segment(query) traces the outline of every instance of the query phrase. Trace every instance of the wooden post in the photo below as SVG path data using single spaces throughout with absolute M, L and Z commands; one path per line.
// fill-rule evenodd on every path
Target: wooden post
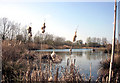
M 111 76 L 112 66 L 114 62 L 114 58 L 115 46 L 115 40 L 116 28 L 116 12 L 117 4 L 116 0 L 115 1 L 114 14 L 114 30 L 113 35 L 112 48 L 111 60 L 110 64 L 109 75 L 109 83 L 111 80 Z
M 50 67 L 51 69 L 50 65 L 51 67 L 50 60 L 50 55 L 48 55 L 49 63 L 49 76 L 52 76 L 50 74 L 51 70 Z

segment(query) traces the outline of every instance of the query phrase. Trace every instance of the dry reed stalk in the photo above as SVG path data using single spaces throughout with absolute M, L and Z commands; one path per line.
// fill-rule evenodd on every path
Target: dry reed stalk
M 77 77 L 76 80 L 79 81 L 83 82 L 82 76 L 81 76 L 77 67 L 78 66 L 75 66 L 75 70 L 76 76 Z
M 32 82 L 33 80 L 34 74 L 34 70 L 32 70 L 31 77 Z
M 75 66 L 76 59 L 74 59 L 74 64 Z
M 22 73 L 20 69 L 20 82 L 22 79 L 21 73 Z
M 25 81 L 26 80 L 25 76 L 26 78 L 25 72 L 23 72 L 22 81 Z
M 48 79 L 47 75 L 48 77 L 48 64 L 46 67 L 45 77 L 47 77 L 45 79 L 47 80 Z
M 69 55 L 73 54 L 72 53 L 72 45 L 69 50 Z
M 39 74 L 39 80 L 40 82 L 42 78 L 42 74 L 41 70 L 38 70 Z
M 39 70 L 37 70 L 38 80 L 39 82 L 40 80 L 40 74 Z
M 46 80 L 44 80 L 48 83 L 49 72 L 47 72 Z
M 65 77 L 62 72 L 62 76 L 61 81 L 65 81 Z
M 89 81 L 91 81 L 91 64 L 93 63 L 90 63 L 90 74 Z
M 108 83 L 108 81 L 109 77 L 107 75 L 106 79 L 106 83 Z
M 50 60 L 50 77 L 52 77 L 52 65 Z
M 48 59 L 49 71 L 49 76 L 50 74 L 50 55 L 48 55 Z
M 102 77 L 102 82 L 105 82 L 105 79 L 106 78 Z
M 70 74 L 73 74 L 74 70 L 74 65 L 75 64 L 71 63 L 70 68 Z
M 52 82 L 53 80 L 52 76 L 51 75 L 48 79 L 48 82 Z
M 78 71 L 78 76 L 80 81 L 82 82 L 83 81 L 82 77 Z
M 113 75 L 114 73 L 112 69 L 112 73 L 111 78 L 113 78 Z
M 59 69 L 58 67 L 56 73 L 55 78 L 55 82 L 59 81 L 58 80 L 58 73 Z
M 73 68 L 73 72 L 72 79 L 73 77 L 73 82 L 76 81 L 76 76 Z
M 37 81 L 37 71 L 35 71 L 35 81 Z
M 67 60 L 67 68 L 69 65 L 69 57 Z
M 29 80 L 30 76 L 30 70 L 27 70 L 26 75 L 26 81 L 29 81 L 30 79 Z
M 117 72 L 116 79 L 116 83 L 119 83 L 119 76 Z
M 75 34 L 73 38 L 73 42 L 77 41 L 76 40 L 77 35 L 77 31 L 75 31 Z
M 41 54 L 39 58 L 40 62 L 40 72 L 42 69 L 41 64 L 42 66 L 41 62 L 42 58 L 41 60 Z
M 67 75 L 68 74 L 68 70 L 65 66 L 65 74 L 63 75 Z

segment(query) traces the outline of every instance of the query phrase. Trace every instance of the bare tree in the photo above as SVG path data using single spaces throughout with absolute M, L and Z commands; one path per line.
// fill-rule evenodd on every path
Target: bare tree
M 92 40 L 93 43 L 96 43 L 97 42 L 97 38 L 95 37 L 93 37 Z
M 83 40 L 78 40 L 76 41 L 77 45 L 82 45 L 83 44 Z
M 54 41 L 55 45 L 61 45 L 65 42 L 65 38 L 61 37 L 55 37 Z
M 53 38 L 54 38 L 52 34 L 50 34 L 46 33 L 44 38 L 44 42 L 47 44 L 52 45 L 53 43 Z
M 92 41 L 91 37 L 88 37 L 86 41 L 86 43 L 91 43 Z
M 28 26 L 24 26 L 24 28 L 22 28 L 21 33 L 23 36 L 23 42 L 26 42 L 27 40 L 28 35 L 26 27 Z
M 97 38 L 97 40 L 96 40 L 98 44 L 101 44 L 101 38 Z
M 42 41 L 43 43 L 43 34 L 39 33 L 41 32 L 39 31 L 35 34 L 34 38 L 34 42 L 40 44 Z
M 11 27 L 11 23 L 12 22 L 8 21 L 8 19 L 4 17 L 5 18 L 0 19 L 0 23 L 1 29 L 0 27 L 1 31 L 0 29 L 2 35 L 2 39 L 5 40 L 7 37 L 8 32 L 9 33 Z
M 11 40 L 16 38 L 16 35 L 18 35 L 20 31 L 20 24 L 13 22 L 8 20 L 8 18 L 4 18 L 6 17 L 0 19 L 0 26 L 1 26 L 0 30 L 2 35 L 2 39 L 5 40 L 7 38 L 11 39 Z
M 102 44 L 105 45 L 107 44 L 107 38 L 103 37 L 102 40 Z

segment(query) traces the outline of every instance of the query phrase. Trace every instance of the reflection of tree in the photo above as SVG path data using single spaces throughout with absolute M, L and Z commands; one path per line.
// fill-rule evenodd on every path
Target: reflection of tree
M 90 51 L 86 51 L 85 54 L 88 60 L 93 60 L 91 59 L 96 60 L 101 60 L 99 59 L 103 60 L 107 58 L 107 54 L 106 54 L 101 51 L 94 52 Z
M 83 53 L 84 52 L 74 52 L 73 55 L 76 56 L 82 57 Z
M 62 59 L 62 60 L 65 59 L 65 55 L 66 56 L 70 53 L 65 52 L 67 53 L 62 52 L 64 53 L 60 52 L 56 52 L 56 54 L 60 56 Z
M 88 60 L 90 60 L 90 57 L 92 53 L 91 51 L 86 51 L 85 54 Z

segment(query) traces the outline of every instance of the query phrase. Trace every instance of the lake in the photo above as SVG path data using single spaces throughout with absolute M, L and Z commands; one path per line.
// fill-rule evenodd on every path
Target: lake
M 76 59 L 75 67 L 76 65 L 79 69 L 80 73 L 85 75 L 85 76 L 89 78 L 90 65 L 91 63 L 91 69 L 92 77 L 95 81 L 96 80 L 98 76 L 97 72 L 100 66 L 100 62 L 108 58 L 110 56 L 106 53 L 103 53 L 103 51 L 99 51 L 97 50 L 93 52 L 93 50 L 91 49 L 72 49 L 72 55 L 69 55 L 69 49 L 54 49 L 55 53 L 58 55 L 62 57 L 62 62 L 58 64 L 57 65 L 65 67 L 67 66 L 67 59 L 71 57 L 73 60 Z M 38 50 L 36 51 L 43 52 L 52 53 L 53 51 L 53 49 L 48 49 L 50 50 Z

